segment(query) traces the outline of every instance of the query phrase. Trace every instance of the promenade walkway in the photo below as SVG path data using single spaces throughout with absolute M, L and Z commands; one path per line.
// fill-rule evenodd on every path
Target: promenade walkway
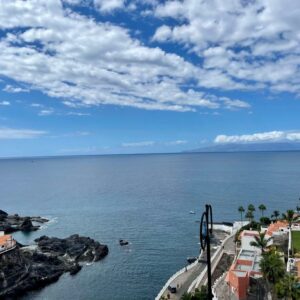
M 227 239 L 223 246 L 223 249 L 214 257 L 212 253 L 212 258 L 213 258 L 211 263 L 212 267 L 212 271 L 213 273 L 215 269 L 219 260 L 220 260 L 224 252 L 225 253 L 230 254 L 234 254 L 235 252 L 235 246 L 234 239 L 234 235 L 233 235 Z M 207 274 L 205 271 L 205 275 L 201 278 L 201 280 L 197 282 L 197 284 L 189 289 L 194 292 L 195 288 L 199 288 L 203 285 L 207 284 Z
M 197 282 L 197 278 L 205 271 L 206 267 L 206 263 L 200 262 L 201 263 L 196 263 L 193 267 L 184 272 L 175 278 L 171 283 L 173 285 L 177 287 L 177 292 L 173 294 L 166 290 L 164 292 L 162 296 L 166 299 L 176 300 L 180 300 L 181 296 L 188 291 L 190 287 L 194 284 L 193 290 L 198 287 L 206 283 L 207 278 L 206 274 L 196 287 L 195 283 Z M 235 249 L 233 239 L 231 236 L 224 244 L 224 251 L 220 251 L 220 255 L 216 255 L 212 262 L 212 266 L 217 260 L 219 260 L 223 253 L 227 252 L 231 254 Z M 206 252 L 202 252 L 200 256 L 200 260 L 206 260 Z M 212 248 L 211 253 L 212 257 L 215 254 L 216 250 Z M 169 294 L 169 298 L 167 297 Z
M 198 263 L 192 268 L 188 270 L 174 279 L 171 284 L 177 287 L 177 292 L 173 294 L 166 290 L 165 291 L 163 295 L 166 299 L 168 294 L 171 296 L 167 299 L 176 300 L 179 300 L 183 294 L 187 291 L 189 287 L 193 282 L 205 268 L 206 267 L 206 263 L 200 263 L 202 262 Z M 205 256 L 203 254 L 198 258 L 203 259 Z

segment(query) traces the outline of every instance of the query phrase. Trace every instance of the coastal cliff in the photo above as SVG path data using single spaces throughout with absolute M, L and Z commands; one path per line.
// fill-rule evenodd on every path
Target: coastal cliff
M 0 254 L 0 299 L 10 299 L 24 294 L 28 291 L 38 289 L 50 283 L 57 281 L 61 275 L 68 272 L 73 275 L 80 271 L 83 263 L 99 261 L 108 254 L 108 247 L 90 238 L 77 235 L 73 235 L 67 238 L 62 239 L 43 236 L 35 240 L 35 244 L 30 246 L 23 246 L 17 245 L 13 250 Z

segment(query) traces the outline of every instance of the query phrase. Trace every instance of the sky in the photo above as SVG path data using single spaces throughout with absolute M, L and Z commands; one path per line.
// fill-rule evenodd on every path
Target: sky
M 226 143 L 300 142 L 300 2 L 292 0 L 118 0 L 0 0 L 0 157 L 30 156 L 108 154 L 175 152 Z

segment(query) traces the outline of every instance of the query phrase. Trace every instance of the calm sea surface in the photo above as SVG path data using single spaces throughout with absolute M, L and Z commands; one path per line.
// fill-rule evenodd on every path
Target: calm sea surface
M 212 203 L 216 221 L 230 221 L 240 218 L 236 208 L 240 205 L 265 203 L 270 214 L 275 208 L 282 211 L 297 206 L 300 193 L 300 152 L 271 153 L 139 155 L 84 157 L 0 160 L 0 209 L 22 215 L 39 215 L 51 218 L 51 222 L 40 231 L 26 235 L 19 233 L 14 236 L 22 243 L 31 243 L 37 236 L 44 235 L 66 237 L 75 233 L 89 236 L 109 246 L 110 254 L 102 261 L 85 267 L 74 277 L 65 274 L 58 282 L 29 295 L 25 299 L 126 299 L 130 300 L 153 299 L 170 276 L 184 265 L 187 256 L 197 255 L 199 251 L 198 238 L 198 225 L 195 221 L 199 219 L 205 203 Z M 122 248 L 117 244 L 120 237 L 131 241 L 130 246 Z M 189 210 L 195 210 L 197 215 L 190 215 Z

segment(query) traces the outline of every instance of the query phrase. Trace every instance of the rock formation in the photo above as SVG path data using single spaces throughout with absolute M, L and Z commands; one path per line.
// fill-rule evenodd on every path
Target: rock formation
M 2 210 L 0 210 L 0 231 L 4 231 L 6 233 L 10 233 L 18 231 L 34 231 L 39 229 L 40 227 L 39 223 L 40 224 L 47 222 L 48 222 L 48 220 L 44 218 L 38 217 L 22 217 L 17 214 L 11 215 L 8 214 Z
M 108 254 L 108 247 L 90 238 L 77 235 L 73 235 L 65 239 L 53 238 L 43 236 L 35 240 L 36 244 L 24 247 L 18 246 L 14 249 L 1 255 L 0 256 L 0 299 L 13 298 L 22 295 L 28 291 L 40 288 L 59 279 L 62 274 L 68 272 L 73 275 L 80 271 L 84 262 L 93 262 L 98 261 L 103 258 Z

